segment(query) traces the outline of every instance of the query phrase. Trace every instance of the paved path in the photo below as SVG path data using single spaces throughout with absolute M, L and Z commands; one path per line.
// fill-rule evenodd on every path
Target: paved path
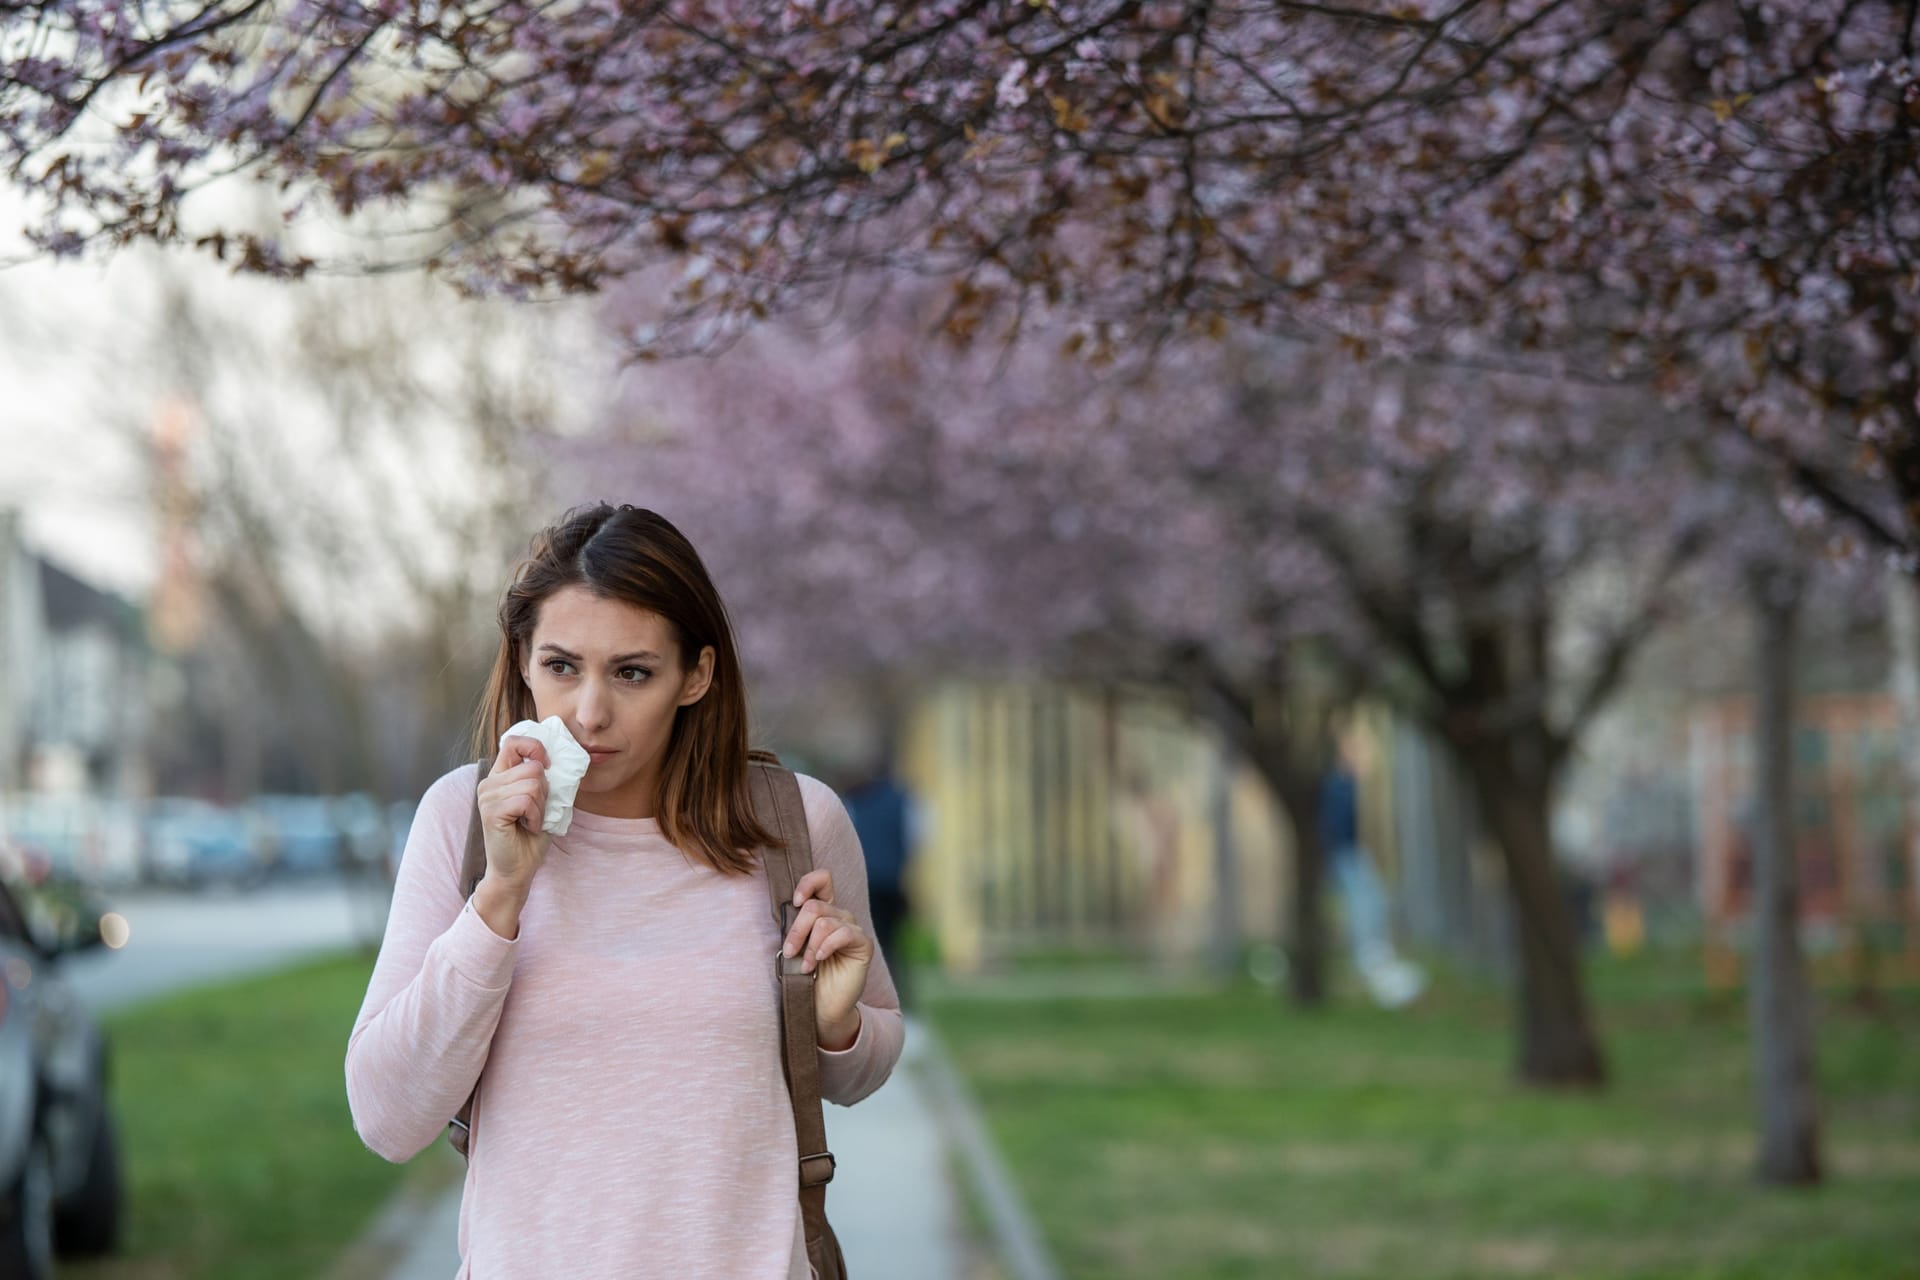
M 912 1280 L 968 1280 L 968 1246 L 947 1168 L 944 1141 L 924 1085 L 910 1066 L 927 1045 L 910 1015 L 902 1059 L 884 1086 L 850 1109 L 828 1104 L 824 1109 L 829 1145 L 836 1155 L 836 1176 L 828 1191 L 827 1210 L 853 1277 L 906 1277 Z M 375 1225 L 374 1234 L 400 1235 L 411 1231 L 414 1242 L 385 1280 L 452 1280 L 458 1270 L 457 1233 L 459 1190 L 457 1185 L 433 1202 L 410 1211 L 404 1206 Z
M 903 1056 L 885 1085 L 850 1109 L 829 1104 L 824 1108 L 830 1148 L 836 1155 L 836 1176 L 828 1191 L 828 1216 L 842 1245 L 851 1277 L 925 1277 L 929 1280 L 963 1280 L 966 1235 L 951 1181 L 944 1139 L 924 1084 L 914 1066 L 928 1048 L 916 1018 L 909 1016 Z

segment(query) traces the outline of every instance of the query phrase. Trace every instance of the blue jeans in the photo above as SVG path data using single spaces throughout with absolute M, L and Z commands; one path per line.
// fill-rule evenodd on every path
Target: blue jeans
M 1382 883 L 1364 847 L 1357 845 L 1346 845 L 1330 852 L 1329 866 L 1336 886 L 1344 901 L 1349 942 L 1356 967 L 1365 975 L 1395 958 L 1390 936 L 1387 903 Z

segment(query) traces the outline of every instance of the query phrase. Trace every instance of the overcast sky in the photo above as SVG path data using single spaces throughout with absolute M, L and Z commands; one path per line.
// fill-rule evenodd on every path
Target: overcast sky
M 199 254 L 138 249 L 101 262 L 36 261 L 0 269 L 0 308 L 5 308 L 7 341 L 0 345 L 0 504 L 21 511 L 25 538 L 34 549 L 95 584 L 141 600 L 154 584 L 160 553 L 144 445 L 172 391 L 153 356 L 166 280 L 182 280 L 209 310 L 268 334 L 290 325 L 304 285 L 232 276 L 223 266 Z M 228 361 L 218 367 L 215 394 L 228 402 L 212 407 L 230 422 L 254 423 L 300 462 L 293 468 L 309 493 L 338 491 L 338 422 L 321 423 L 281 376 Z M 560 417 L 576 428 L 591 420 L 614 371 L 611 352 L 596 348 L 596 331 L 584 304 L 517 312 L 500 359 L 571 371 L 555 375 L 569 398 Z M 403 305 L 430 310 L 421 316 L 418 368 L 452 368 L 439 332 L 457 333 L 459 304 L 450 295 L 422 300 L 419 280 L 352 281 L 354 288 L 414 291 Z M 436 450 L 429 467 L 381 456 L 384 442 L 376 428 L 362 442 L 358 465 L 413 466 L 420 484 L 443 493 L 464 484 L 458 448 Z M 0 254 L 17 246 L 22 206 L 0 191 Z M 350 501 L 342 501 L 341 522 L 354 520 Z M 272 417 L 260 421 L 263 388 Z
M 125 438 L 125 426 L 102 423 L 93 410 L 103 357 L 132 338 L 135 317 L 152 304 L 143 264 L 130 255 L 109 264 L 35 262 L 0 270 L 0 314 L 5 314 L 7 339 L 0 347 L 0 503 L 21 511 L 27 541 L 57 562 L 102 586 L 135 596 L 143 595 L 154 579 L 153 532 L 142 462 Z

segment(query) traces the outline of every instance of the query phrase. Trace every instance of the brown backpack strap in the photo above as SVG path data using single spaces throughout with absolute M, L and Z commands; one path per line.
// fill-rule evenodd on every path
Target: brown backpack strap
M 477 801 L 477 783 L 488 775 L 492 761 L 485 758 L 478 763 L 475 804 L 469 815 L 469 824 L 463 857 L 460 885 L 463 899 L 471 897 L 486 870 L 486 852 Z
M 483 758 L 478 762 L 475 803 L 470 815 L 459 882 L 463 899 L 470 899 L 486 870 L 486 857 L 483 829 L 480 822 L 477 801 L 477 784 L 489 773 L 491 758 Z M 464 1157 L 468 1151 L 473 1100 L 477 1090 L 477 1081 L 475 1088 L 448 1126 L 448 1141 Z
M 835 1160 L 827 1145 L 820 1092 L 818 1035 L 813 973 L 803 971 L 804 956 L 786 957 L 776 950 L 775 959 L 781 990 L 781 1012 L 784 1064 L 794 1116 L 799 1155 L 799 1192 L 809 1249 L 830 1236 L 825 1217 L 825 1186 L 834 1176 Z M 782 845 L 762 848 L 773 912 L 784 938 L 798 912 L 791 899 L 799 881 L 814 866 L 801 791 L 794 773 L 775 764 L 757 760 L 750 765 L 750 791 L 756 816 Z

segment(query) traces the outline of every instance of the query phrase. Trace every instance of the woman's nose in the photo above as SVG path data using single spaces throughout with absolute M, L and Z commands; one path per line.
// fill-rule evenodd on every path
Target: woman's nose
M 598 682 L 590 680 L 583 683 L 575 709 L 576 717 L 582 726 L 590 730 L 604 726 L 607 722 L 606 716 L 611 705 L 611 693 Z

